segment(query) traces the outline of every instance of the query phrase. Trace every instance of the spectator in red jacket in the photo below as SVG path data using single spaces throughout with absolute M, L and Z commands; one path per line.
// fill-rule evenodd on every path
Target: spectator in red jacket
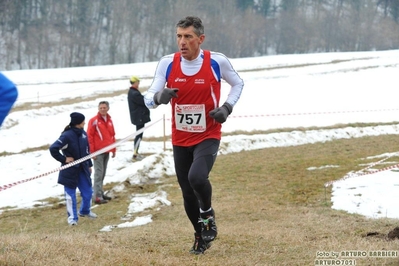
M 89 141 L 90 151 L 92 153 L 108 146 L 115 142 L 115 132 L 113 124 L 111 117 L 108 113 L 109 109 L 109 103 L 106 101 L 101 101 L 98 106 L 98 114 L 89 120 L 87 131 Z M 114 158 L 116 153 L 116 148 L 113 148 L 99 155 L 93 157 L 94 167 L 94 187 L 93 185 L 94 193 L 93 193 L 95 204 L 103 204 L 108 202 L 112 198 L 104 194 L 103 187 L 103 183 L 106 173 L 108 163 L 110 154 L 108 153 L 112 152 L 112 158 Z

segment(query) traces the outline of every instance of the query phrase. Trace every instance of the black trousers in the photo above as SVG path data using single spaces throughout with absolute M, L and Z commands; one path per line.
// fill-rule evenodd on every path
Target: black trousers
M 143 138 L 143 132 L 135 136 L 134 143 L 134 154 L 138 154 L 138 152 L 142 138 Z M 141 129 L 146 125 L 144 124 L 140 124 L 142 125 L 136 125 L 136 131 L 139 131 Z
M 209 174 L 215 162 L 220 143 L 220 140 L 214 139 L 207 139 L 194 146 L 187 147 L 177 146 L 173 146 L 173 149 L 175 168 L 177 179 L 181 189 L 184 202 L 184 207 L 187 215 L 197 233 L 200 233 L 201 229 L 199 222 L 198 224 L 199 212 L 199 208 L 205 211 L 211 207 L 212 187 L 209 178 Z

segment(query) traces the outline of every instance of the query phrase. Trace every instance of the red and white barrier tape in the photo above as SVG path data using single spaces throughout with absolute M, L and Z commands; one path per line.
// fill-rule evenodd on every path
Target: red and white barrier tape
M 0 186 L 0 191 L 1 191 L 14 186 L 20 184 L 30 181 L 73 166 L 98 155 L 113 148 L 118 146 L 124 142 L 140 134 L 153 125 L 163 119 L 162 118 L 139 130 L 125 138 L 115 143 L 108 146 L 89 155 L 63 166 L 39 175 L 31 178 L 19 181 L 6 185 Z M 244 115 L 230 116 L 230 118 L 267 117 L 289 116 L 308 115 L 314 115 L 337 114 L 355 113 L 368 112 L 379 112 L 394 111 L 398 111 L 399 109 L 377 109 L 375 110 L 364 110 L 342 111 L 316 112 L 300 113 L 273 114 L 255 115 Z M 394 166 L 389 167 L 376 171 L 367 173 L 359 174 L 353 174 L 345 176 L 339 180 L 331 181 L 325 183 L 325 188 L 336 182 L 352 177 L 375 173 L 376 172 L 388 170 L 397 167 L 398 165 Z M 164 120 L 171 120 L 168 118 Z M 370 168 L 371 166 L 367 167 Z
M 330 186 L 335 183 L 341 181 L 351 178 L 366 175 L 373 174 L 375 173 L 384 171 L 399 167 L 399 164 L 394 165 L 390 166 L 380 169 L 368 172 L 363 172 L 368 169 L 369 169 L 374 166 L 381 163 L 386 160 L 394 156 L 399 155 L 395 153 L 395 154 L 389 156 L 381 160 L 370 165 L 369 166 L 354 173 L 351 173 L 346 175 L 342 178 L 340 179 L 327 182 L 326 182 L 324 186 L 326 187 Z
M 269 117 L 290 116 L 311 115 L 316 115 L 337 114 L 357 113 L 372 112 L 381 112 L 394 111 L 398 111 L 399 109 L 377 109 L 373 110 L 363 110 L 343 111 L 336 111 L 316 112 L 295 113 L 270 114 L 252 115 L 233 115 L 228 117 L 231 118 L 241 118 L 256 117 L 254 118 L 261 117 Z
M 65 169 L 73 166 L 87 160 L 92 158 L 118 146 L 130 139 L 134 138 L 135 136 L 140 134 L 150 127 L 162 120 L 164 118 L 162 118 L 158 120 L 141 129 L 130 135 L 121 140 L 101 149 L 77 160 L 57 168 L 52 170 L 45 173 L 40 174 L 40 175 L 23 180 L 11 183 L 6 185 L 0 186 L 0 191 L 2 191 L 17 185 L 20 184 L 25 183 L 29 181 L 43 177 L 48 175 Z
M 380 112 L 399 111 L 399 109 L 377 109 L 373 110 L 360 110 L 344 111 L 334 111 L 318 112 L 314 112 L 294 113 L 284 113 L 268 114 L 264 114 L 244 115 L 233 115 L 229 116 L 229 119 L 234 118 L 249 118 L 270 117 L 275 117 L 290 116 L 294 116 L 319 115 L 323 115 L 340 114 L 357 113 L 378 112 Z M 165 119 L 165 120 L 170 121 L 171 119 L 170 117 Z

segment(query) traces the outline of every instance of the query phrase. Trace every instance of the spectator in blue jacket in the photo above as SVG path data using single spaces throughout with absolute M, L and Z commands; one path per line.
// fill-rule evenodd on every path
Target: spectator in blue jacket
M 5 118 L 8 114 L 13 105 L 17 99 L 18 93 L 16 86 L 6 77 L 2 74 L 0 72 L 0 126 L 1 126 Z
M 84 130 L 85 118 L 83 114 L 76 112 L 70 114 L 71 120 L 68 126 L 66 126 L 60 137 L 49 148 L 51 154 L 53 158 L 60 162 L 62 166 L 72 163 L 70 167 L 64 169 L 59 172 L 58 183 L 64 186 L 68 219 L 67 217 L 68 225 L 77 225 L 78 219 L 76 192 L 76 188 L 79 188 L 82 199 L 79 214 L 82 217 L 97 218 L 97 215 L 90 210 L 93 191 L 92 186 L 91 174 L 93 165 L 90 159 L 74 165 L 73 162 L 88 155 L 90 150 L 87 135 Z

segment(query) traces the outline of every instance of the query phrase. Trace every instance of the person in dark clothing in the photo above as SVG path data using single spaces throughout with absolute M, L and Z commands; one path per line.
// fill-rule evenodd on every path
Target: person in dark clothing
M 131 85 L 128 92 L 128 102 L 130 114 L 131 123 L 136 126 L 137 131 L 143 128 L 146 123 L 150 122 L 150 112 L 144 102 L 144 97 L 139 90 L 139 85 L 140 81 L 138 77 L 132 76 L 130 79 L 130 83 Z M 138 153 L 140 143 L 143 137 L 143 132 L 135 136 L 134 143 L 134 151 L 132 159 L 134 161 L 141 161 L 144 157 Z
M 93 165 L 91 160 L 87 160 L 80 163 L 64 169 L 59 172 L 58 183 L 64 185 L 67 213 L 68 217 L 67 220 L 69 225 L 77 225 L 78 219 L 76 192 L 76 188 L 79 188 L 82 199 L 79 214 L 82 217 L 97 218 L 97 215 L 90 210 L 93 191 L 92 187 L 91 174 Z M 83 114 L 76 112 L 70 114 L 71 120 L 68 126 L 66 126 L 60 137 L 50 146 L 49 150 L 53 158 L 60 162 L 62 166 L 66 165 L 74 161 L 89 155 L 89 146 L 87 134 L 84 130 L 85 118 Z

